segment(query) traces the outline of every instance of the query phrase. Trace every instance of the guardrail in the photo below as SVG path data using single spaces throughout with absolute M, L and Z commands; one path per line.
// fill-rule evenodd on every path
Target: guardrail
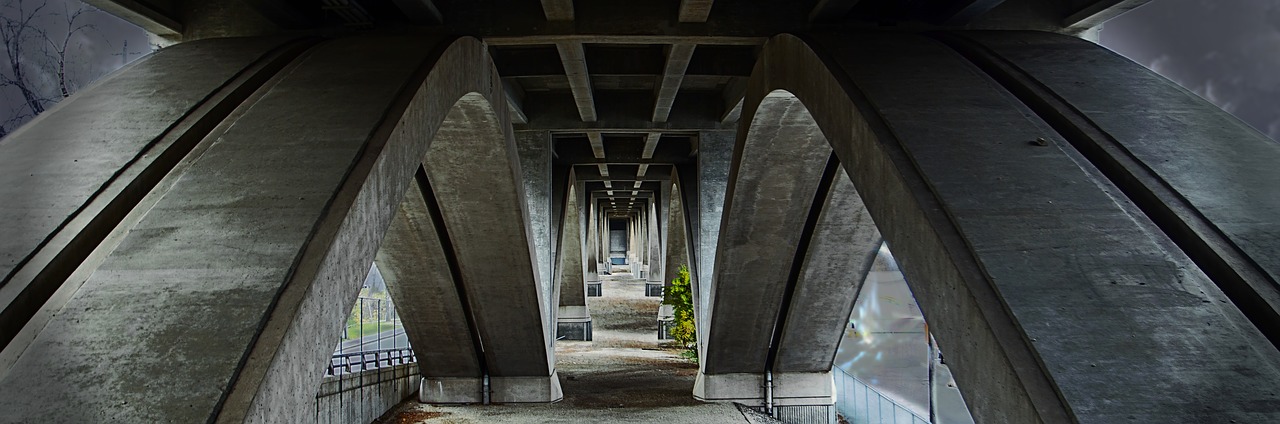
M 417 362 L 411 347 L 388 349 L 346 353 L 334 353 L 324 375 L 331 376 L 405 364 Z
M 929 420 L 918 415 L 838 367 L 833 367 L 837 393 L 837 411 L 851 424 L 930 424 Z

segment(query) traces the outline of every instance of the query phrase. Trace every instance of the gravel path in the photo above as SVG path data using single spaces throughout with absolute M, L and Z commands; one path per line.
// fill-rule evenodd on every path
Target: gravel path
M 661 423 L 665 424 L 688 423 L 745 423 L 750 421 L 732 404 L 714 404 L 698 402 L 691 396 L 697 365 L 678 356 L 679 349 L 657 340 L 656 313 L 661 298 L 644 297 L 645 282 L 626 273 L 616 272 L 611 276 L 603 276 L 603 297 L 589 298 L 589 306 L 593 321 L 593 342 L 562 341 L 557 343 L 557 367 L 565 396 L 563 401 L 552 404 L 435 406 L 419 404 L 414 400 L 404 403 L 382 421 L 388 423 L 470 424 L 475 423 Z

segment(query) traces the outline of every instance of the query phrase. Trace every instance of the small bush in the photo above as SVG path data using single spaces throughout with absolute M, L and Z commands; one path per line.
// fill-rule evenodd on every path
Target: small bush
M 688 267 L 682 264 L 678 270 L 678 276 L 664 291 L 663 304 L 673 306 L 674 321 L 670 333 L 674 340 L 687 350 L 682 356 L 690 357 L 693 361 L 697 360 L 696 340 L 697 334 L 694 316 L 692 291 Z

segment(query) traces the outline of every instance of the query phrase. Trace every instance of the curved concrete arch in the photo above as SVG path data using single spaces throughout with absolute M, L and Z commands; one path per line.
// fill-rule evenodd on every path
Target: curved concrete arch
M 514 397 L 550 401 L 559 399 L 541 301 L 514 149 L 500 80 L 481 41 L 470 38 L 354 37 L 323 42 L 291 64 L 230 115 L 207 139 L 211 143 L 149 210 L 0 381 L 2 421 L 290 422 L 305 414 L 315 395 L 308 388 L 317 386 L 348 309 L 396 211 L 422 168 L 438 199 L 464 285 L 482 295 L 500 286 L 514 293 L 492 301 L 496 308 L 517 303 L 520 324 L 537 329 L 511 343 L 531 351 L 512 352 L 501 340 L 487 340 L 486 355 L 515 359 L 490 370 L 522 380 Z M 476 251 L 476 242 L 461 239 L 485 223 L 458 222 L 467 211 L 497 207 L 514 219 L 490 231 L 517 248 L 498 254 Z M 473 181 L 458 179 L 463 168 L 447 154 L 431 155 L 450 148 L 487 152 L 486 174 Z M 450 130 L 484 129 L 493 143 L 466 144 Z M 487 312 L 476 311 L 480 336 L 497 324 Z M 503 266 L 520 274 L 494 276 L 492 260 L 508 260 Z M 75 409 L 48 403 L 49 398 L 77 404 Z M 491 184 L 479 193 L 471 184 Z
M 769 116 L 769 93 L 786 89 L 808 110 L 890 244 L 978 422 L 1109 422 L 1131 418 L 1167 422 L 1195 422 L 1229 416 L 1242 421 L 1276 418 L 1247 406 L 1273 397 L 1280 380 L 1280 354 L 1174 244 L 1103 176 L 1032 111 L 947 46 L 918 34 L 776 36 L 765 45 L 748 86 L 739 141 L 753 138 L 749 125 L 757 115 Z M 743 186 L 734 185 L 723 223 L 720 246 L 732 245 L 731 229 L 754 215 L 732 212 Z M 721 262 L 730 252 L 717 256 L 716 308 L 724 304 L 721 270 L 745 264 Z M 715 372 L 708 357 L 700 382 Z M 1178 388 L 1168 387 L 1169 378 L 1179 378 Z

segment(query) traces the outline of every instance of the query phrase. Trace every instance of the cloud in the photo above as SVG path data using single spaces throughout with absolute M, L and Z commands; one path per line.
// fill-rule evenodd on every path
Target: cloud
M 1104 25 L 1101 35 L 1102 44 L 1180 84 L 1233 114 L 1274 139 L 1280 139 L 1280 0 L 1228 1 L 1206 0 L 1158 0 L 1120 16 Z

